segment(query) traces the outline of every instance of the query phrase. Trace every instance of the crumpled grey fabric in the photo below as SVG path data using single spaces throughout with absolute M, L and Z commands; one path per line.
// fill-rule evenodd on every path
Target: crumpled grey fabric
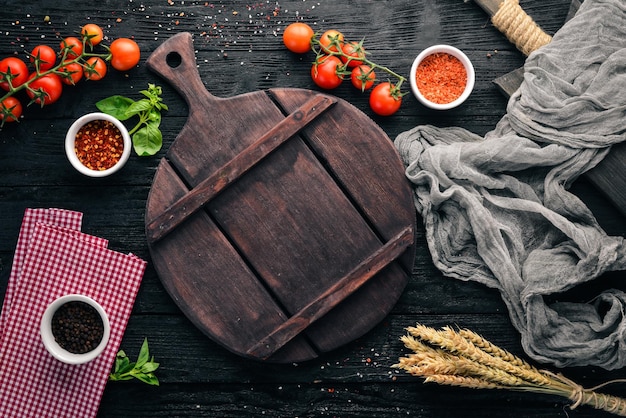
M 525 81 L 508 103 L 506 116 L 483 138 L 464 129 L 421 126 L 400 134 L 394 142 L 406 166 L 406 174 L 414 186 L 416 207 L 423 219 L 430 251 L 435 264 L 445 275 L 459 279 L 476 281 L 499 290 L 509 310 L 511 320 L 520 333 L 523 348 L 531 358 L 560 367 L 594 365 L 610 370 L 626 366 L 626 293 L 610 288 L 587 303 L 567 302 L 550 302 L 548 296 L 558 294 L 610 271 L 626 270 L 626 244 L 624 238 L 606 235 L 585 204 L 567 190 L 576 178 L 599 162 L 613 144 L 626 140 L 626 0 L 585 0 L 576 16 L 558 31 L 550 44 L 532 53 L 525 62 Z

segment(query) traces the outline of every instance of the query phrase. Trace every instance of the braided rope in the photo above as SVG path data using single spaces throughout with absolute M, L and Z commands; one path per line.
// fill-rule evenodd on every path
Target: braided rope
M 504 0 L 497 11 L 491 19 L 495 27 L 499 30 L 523 53 L 527 56 L 535 50 L 547 44 L 551 41 L 552 37 L 544 32 L 534 21 L 528 14 L 526 14 L 519 4 L 519 0 Z

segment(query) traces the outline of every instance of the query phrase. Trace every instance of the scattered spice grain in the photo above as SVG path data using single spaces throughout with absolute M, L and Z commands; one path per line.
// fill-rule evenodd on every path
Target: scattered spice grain
M 75 152 L 80 162 L 89 169 L 97 171 L 105 170 L 115 165 L 121 158 L 124 147 L 122 135 L 120 131 L 112 122 L 105 120 L 95 120 L 86 124 L 78 130 L 75 139 Z
M 81 301 L 74 301 L 63 304 L 54 314 L 52 320 L 52 334 L 59 345 L 66 350 L 75 354 L 82 354 L 91 351 L 96 348 L 103 338 L 104 332 L 104 327 L 102 319 L 94 307 Z
M 430 101 L 437 104 L 446 104 L 452 102 L 462 95 L 467 83 L 467 72 L 462 62 L 457 58 L 450 54 L 443 52 L 431 54 L 424 58 L 417 68 L 415 75 L 418 89 L 425 98 Z

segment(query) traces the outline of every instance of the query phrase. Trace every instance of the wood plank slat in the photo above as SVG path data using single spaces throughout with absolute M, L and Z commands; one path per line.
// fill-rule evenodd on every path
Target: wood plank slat
M 266 359 L 314 322 L 326 314 L 339 303 L 352 294 L 370 279 L 402 254 L 406 248 L 413 243 L 413 232 L 412 227 L 406 227 L 401 232 L 364 260 L 345 276 L 339 280 L 325 292 L 302 309 L 247 351 L 252 356 Z
M 196 186 L 192 190 L 169 207 L 162 213 L 148 223 L 146 230 L 148 240 L 153 243 L 161 239 L 227 187 L 243 175 L 281 145 L 328 109 L 337 101 L 329 96 L 316 95 L 306 102 L 254 142 L 238 155 Z

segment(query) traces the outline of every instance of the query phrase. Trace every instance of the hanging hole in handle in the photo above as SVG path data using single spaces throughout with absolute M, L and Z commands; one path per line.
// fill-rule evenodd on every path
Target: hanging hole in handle
M 177 52 L 170 52 L 166 57 L 166 62 L 170 68 L 176 68 L 180 66 L 182 62 L 182 58 L 180 54 Z

